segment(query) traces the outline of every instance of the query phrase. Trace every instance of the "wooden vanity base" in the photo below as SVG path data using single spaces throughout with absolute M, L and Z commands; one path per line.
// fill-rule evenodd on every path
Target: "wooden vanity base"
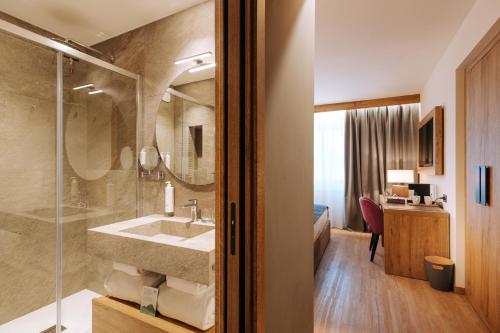
M 216 332 L 214 328 L 204 331 L 194 328 L 182 323 L 162 316 L 154 317 L 141 313 L 135 304 L 107 297 L 93 298 L 92 315 L 92 332 L 95 333 L 201 333 L 199 332 L 212 333 Z

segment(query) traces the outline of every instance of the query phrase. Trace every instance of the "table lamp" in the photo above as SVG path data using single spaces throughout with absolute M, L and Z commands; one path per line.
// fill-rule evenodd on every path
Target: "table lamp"
M 408 185 L 402 185 L 405 184 L 414 183 L 415 179 L 415 174 L 414 170 L 387 170 L 387 183 L 393 184 L 391 187 L 392 195 L 406 198 L 409 196 Z

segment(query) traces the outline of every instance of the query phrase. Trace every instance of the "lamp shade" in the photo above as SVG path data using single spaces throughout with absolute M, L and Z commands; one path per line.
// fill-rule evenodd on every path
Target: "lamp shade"
M 414 183 L 414 170 L 387 170 L 387 183 Z

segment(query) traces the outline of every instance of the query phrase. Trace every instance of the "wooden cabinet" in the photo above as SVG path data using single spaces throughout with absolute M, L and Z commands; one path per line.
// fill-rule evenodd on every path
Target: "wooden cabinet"
M 384 235 L 385 273 L 418 279 L 427 280 L 424 264 L 424 256 L 440 256 L 449 258 L 450 254 L 449 233 L 449 214 L 440 208 L 399 205 L 386 205 L 384 208 Z
M 500 332 L 500 172 L 500 27 L 497 23 L 499 31 L 496 38 L 492 41 L 466 69 L 465 75 L 466 89 L 466 166 L 467 188 L 466 207 L 465 248 L 466 255 L 465 262 L 466 296 L 474 308 L 493 332 Z M 491 172 L 488 182 L 489 194 L 489 204 L 485 206 L 476 200 L 476 189 L 478 182 L 476 168 L 480 165 L 488 166 Z

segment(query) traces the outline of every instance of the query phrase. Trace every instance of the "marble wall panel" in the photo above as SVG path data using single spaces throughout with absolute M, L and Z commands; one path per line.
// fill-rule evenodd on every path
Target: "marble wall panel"
M 215 14 L 214 1 L 210 0 L 181 12 L 152 23 L 94 46 L 105 53 L 112 53 L 116 58 L 115 64 L 144 76 L 144 101 L 142 119 L 142 145 L 155 145 L 155 129 L 157 114 L 163 94 L 176 77 L 193 64 L 174 65 L 174 60 L 208 51 L 215 52 Z M 179 216 L 190 216 L 190 210 L 181 208 L 189 199 L 198 198 L 200 208 L 213 208 L 215 201 L 214 185 L 192 186 L 178 180 L 162 166 L 167 176 L 165 180 L 170 180 L 175 188 L 175 214 Z M 141 179 L 140 184 L 142 215 L 146 215 L 164 212 L 164 183 L 160 182 Z

